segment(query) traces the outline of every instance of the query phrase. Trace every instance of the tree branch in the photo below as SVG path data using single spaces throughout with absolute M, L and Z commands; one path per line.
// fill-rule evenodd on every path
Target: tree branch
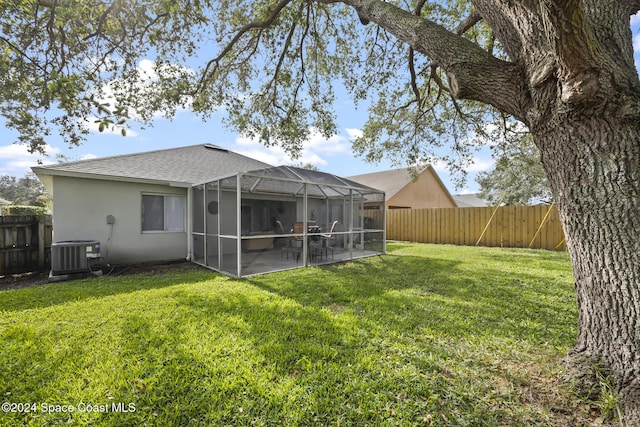
M 408 62 L 410 74 L 410 81 L 411 87 L 415 97 L 416 102 L 420 105 L 421 103 L 421 96 L 420 91 L 417 84 L 417 77 L 415 69 L 414 56 L 414 52 L 413 48 L 409 48 L 409 55 Z
M 409 49 L 409 59 L 408 57 L 410 75 L 411 79 L 410 80 L 412 90 L 415 96 L 415 99 L 419 106 L 421 105 L 422 101 L 420 91 L 417 84 L 417 77 L 415 69 L 415 64 L 414 60 L 415 52 L 411 46 Z M 423 8 L 427 0 L 420 0 L 417 4 L 414 11 L 414 15 L 420 16 Z
M 41 65 L 36 61 L 29 56 L 15 44 L 10 40 L 3 35 L 0 35 L 0 40 L 9 46 L 10 49 L 15 51 L 21 57 L 25 59 L 46 75 L 49 71 Z
M 196 93 L 200 90 L 206 81 L 209 74 L 214 73 L 218 66 L 220 61 L 231 51 L 236 44 L 245 34 L 254 29 L 264 29 L 273 23 L 280 13 L 292 0 L 280 0 L 276 5 L 274 9 L 268 17 L 262 21 L 253 21 L 243 26 L 237 30 L 234 36 L 217 57 L 208 62 L 202 74 L 202 76 L 197 86 Z
M 548 27 L 551 34 L 559 68 L 559 76 L 562 83 L 562 89 L 561 98 L 563 102 L 575 104 L 592 97 L 599 89 L 594 63 L 596 54 L 595 49 L 596 43 L 588 25 L 580 0 L 550 0 L 542 3 L 542 15 L 544 20 L 549 23 Z
M 111 4 L 105 11 L 101 16 L 96 31 L 86 36 L 85 36 L 83 40 L 86 41 L 92 38 L 101 34 L 105 22 L 108 16 L 114 8 L 114 4 Z
M 455 34 L 461 35 L 470 29 L 483 18 L 478 11 L 475 10 L 463 20 L 454 31 Z
M 427 56 L 444 69 L 449 78 L 449 86 L 454 97 L 461 99 L 471 99 L 490 104 L 497 108 L 525 121 L 524 112 L 529 101 L 526 92 L 522 86 L 523 76 L 521 71 L 516 65 L 503 61 L 492 56 L 471 41 L 464 38 L 427 19 L 418 16 L 381 0 L 343 0 L 342 2 L 355 8 L 360 15 L 384 28 L 417 51 Z

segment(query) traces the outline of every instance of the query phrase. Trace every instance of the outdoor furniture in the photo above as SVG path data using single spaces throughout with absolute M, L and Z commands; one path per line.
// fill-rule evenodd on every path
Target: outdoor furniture
M 292 242 L 293 238 L 290 236 L 285 237 L 281 237 L 276 240 L 281 242 L 284 238 L 284 246 L 280 243 L 281 253 L 281 257 L 285 257 L 285 254 L 287 259 L 289 258 L 289 254 L 293 252 L 293 247 Z M 287 234 L 284 229 L 282 222 L 276 219 L 276 234 L 283 235 Z
M 308 254 L 311 261 L 315 260 L 318 256 L 322 261 L 322 237 L 316 234 L 321 233 L 321 227 L 314 225 L 308 227 L 308 233 L 313 233 L 316 235 L 308 235 Z
M 332 256 L 333 261 L 334 251 L 333 246 L 329 245 L 331 241 L 335 242 L 333 235 L 335 228 L 339 221 L 334 221 L 331 226 L 329 233 L 325 233 L 321 235 L 322 242 L 321 249 L 324 249 L 325 259 L 328 258 L 328 250 L 331 250 Z
M 315 221 L 307 221 L 307 256 L 310 261 L 313 261 L 318 255 L 322 260 L 321 238 L 318 234 L 321 232 L 321 228 L 316 225 Z M 292 251 L 295 256 L 297 262 L 298 262 L 303 251 L 304 231 L 304 222 L 294 222 L 292 230 L 294 236 L 292 240 Z
M 250 251 L 265 250 L 273 248 L 274 239 L 273 235 L 273 231 L 262 231 L 258 232 L 253 232 L 248 234 L 248 236 L 266 236 L 262 238 L 250 239 L 242 239 L 242 246 L 243 250 Z
M 170 217 L 169 225 L 178 224 L 178 214 L 185 211 L 183 222 L 189 220 L 191 254 L 199 254 L 195 262 L 233 276 L 241 277 L 304 266 L 350 260 L 384 252 L 384 228 L 363 231 L 381 242 L 377 251 L 358 251 L 344 250 L 354 234 L 351 224 L 362 225 L 364 216 L 375 215 L 382 227 L 385 223 L 384 216 L 385 196 L 383 192 L 332 175 L 300 168 L 284 166 L 241 172 L 220 173 L 220 178 L 195 184 L 184 197 L 185 204 L 191 201 L 190 209 L 176 210 L 176 217 Z M 238 241 L 262 240 L 266 247 L 273 237 L 273 249 L 245 251 Z M 322 237 L 323 233 L 329 234 L 334 220 L 339 220 L 331 237 L 337 242 Z M 270 235 L 249 236 L 250 231 L 273 231 Z M 332 246 L 334 261 L 327 257 Z M 292 255 L 298 261 L 298 265 L 290 259 Z M 345 231 L 345 223 L 350 225 Z

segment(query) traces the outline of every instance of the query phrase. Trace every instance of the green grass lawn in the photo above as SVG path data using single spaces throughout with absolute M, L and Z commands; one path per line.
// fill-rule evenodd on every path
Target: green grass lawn
M 577 318 L 570 265 L 566 253 L 397 243 L 390 243 L 387 255 L 336 265 L 290 271 L 236 280 L 189 264 L 164 271 L 66 282 L 0 292 L 0 392 L 4 402 L 36 404 L 18 413 L 0 413 L 0 425 L 139 425 L 162 426 L 217 425 L 551 425 L 561 422 L 577 423 L 576 400 L 560 383 L 558 362 L 575 340 Z

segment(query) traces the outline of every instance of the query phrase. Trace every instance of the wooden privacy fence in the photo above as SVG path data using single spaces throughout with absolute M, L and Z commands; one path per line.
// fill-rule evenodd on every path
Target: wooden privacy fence
M 475 245 L 486 246 L 532 248 L 554 250 L 566 250 L 565 239 L 556 205 L 549 206 L 541 205 L 539 206 L 520 206 L 461 208 L 407 209 L 395 209 L 386 211 L 387 239 L 429 243 L 439 243 L 471 246 Z
M 0 216 L 0 274 L 15 273 L 33 271 L 43 271 L 49 267 L 49 259 L 52 240 L 52 219 L 50 215 L 41 215 L 39 216 Z

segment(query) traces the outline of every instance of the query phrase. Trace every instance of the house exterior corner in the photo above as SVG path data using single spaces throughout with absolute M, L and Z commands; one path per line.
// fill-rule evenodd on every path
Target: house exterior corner
M 61 176 L 53 176 L 53 186 L 55 195 L 53 202 L 54 240 L 58 242 L 78 240 L 98 240 L 101 245 L 101 255 L 105 262 L 112 265 L 181 260 L 188 258 L 188 234 L 187 209 L 188 189 L 165 185 L 69 177 Z M 174 225 L 172 230 L 143 230 L 144 196 L 173 197 L 183 201 L 182 227 Z

